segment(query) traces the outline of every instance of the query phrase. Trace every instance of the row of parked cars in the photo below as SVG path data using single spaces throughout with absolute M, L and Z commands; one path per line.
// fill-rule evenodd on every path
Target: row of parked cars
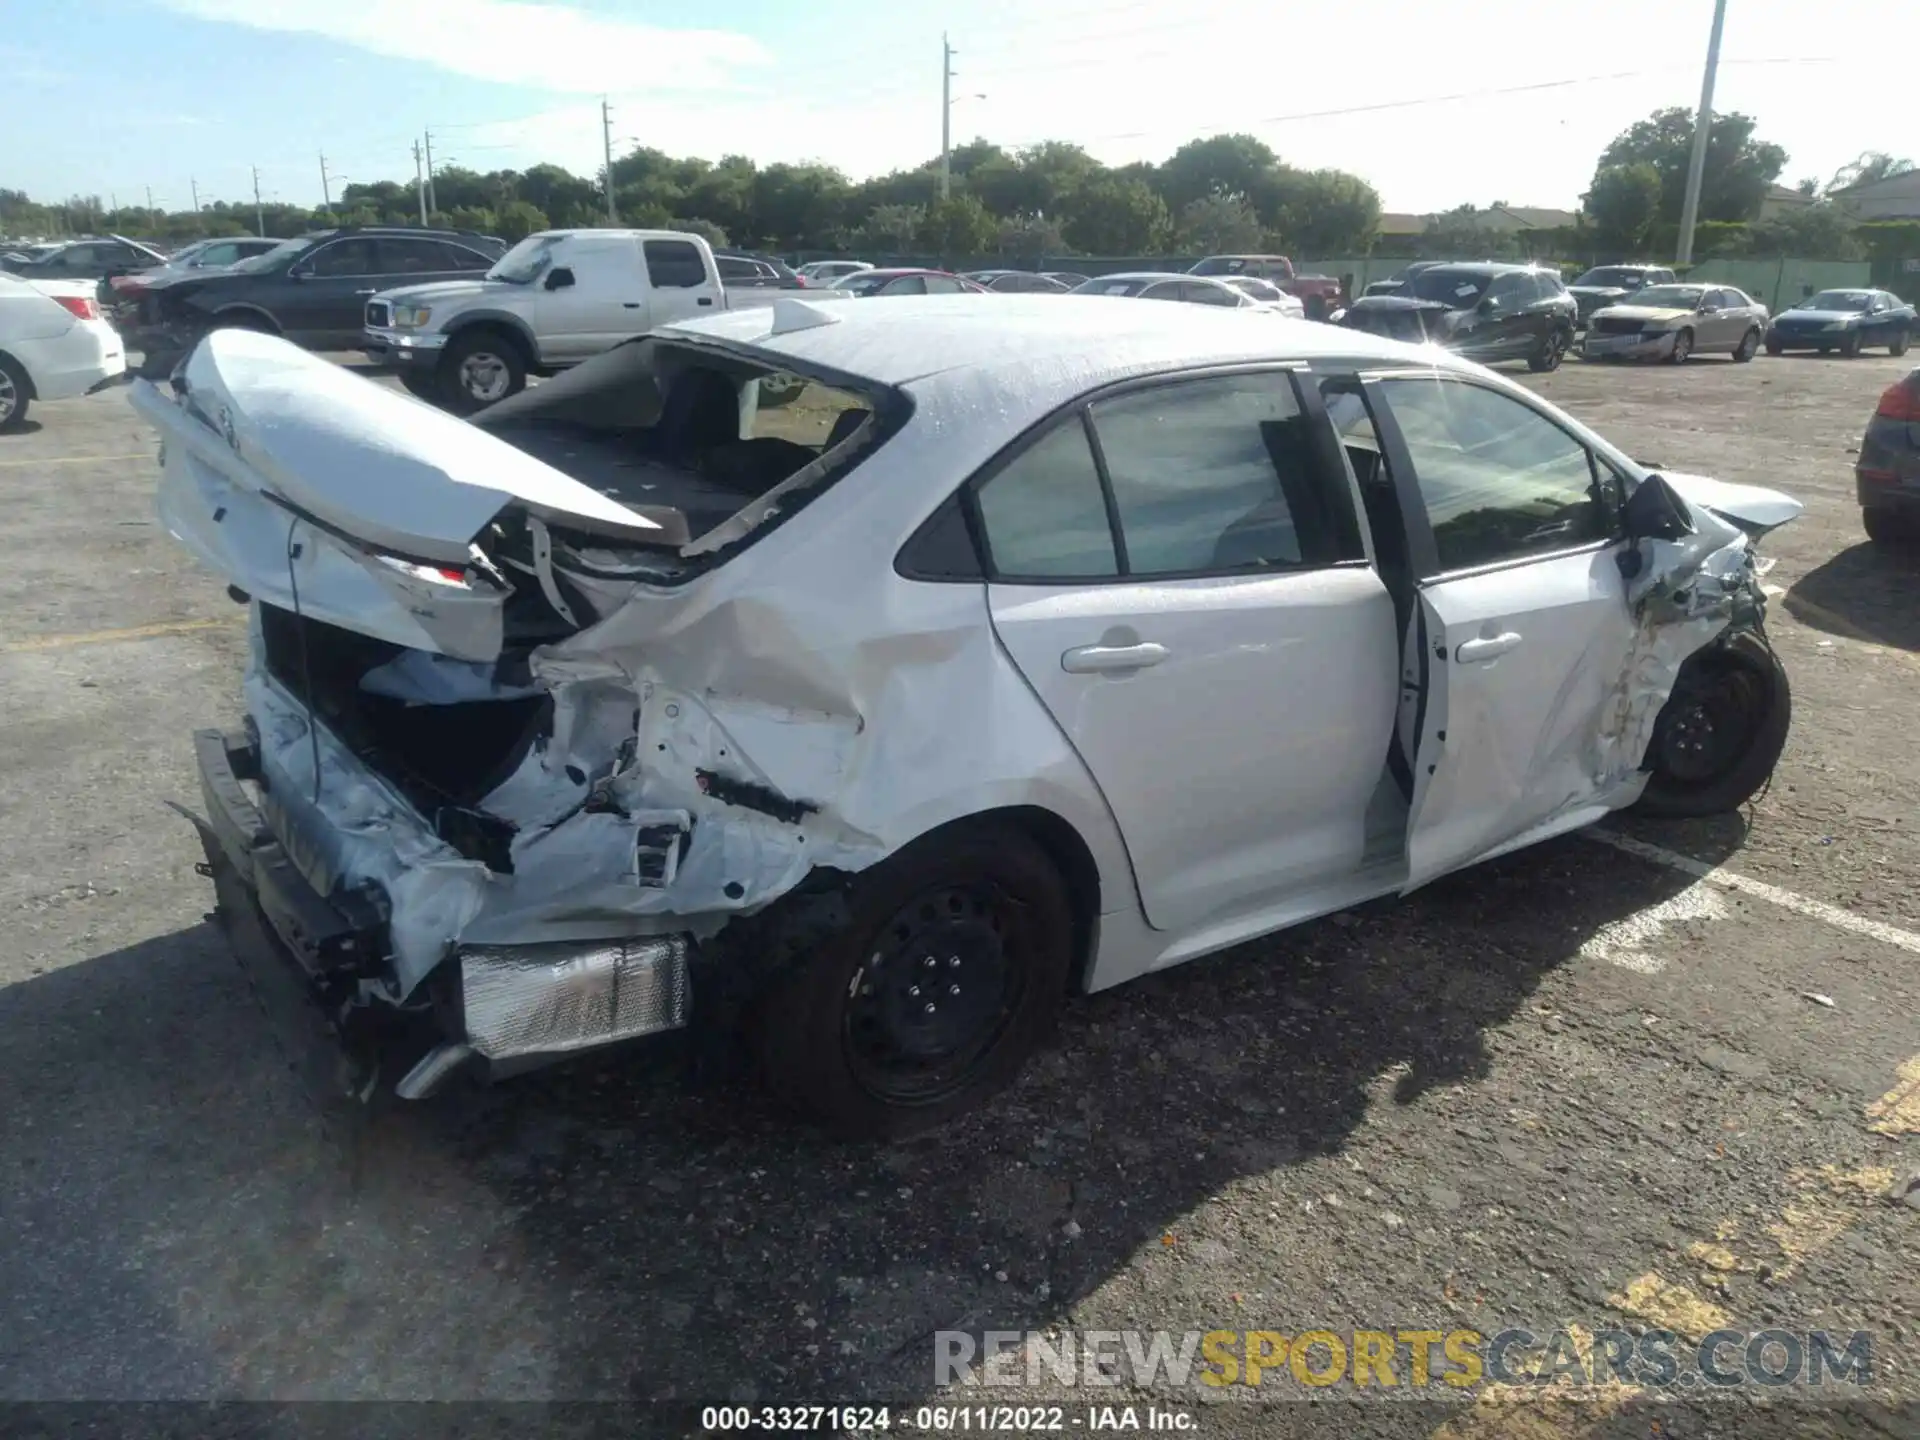
M 1763 346 L 1772 356 L 1798 349 L 1854 355 L 1869 346 L 1883 346 L 1896 356 L 1908 350 L 1916 320 L 1914 307 L 1887 291 L 1851 288 L 1822 290 L 1777 315 L 1731 284 L 1679 282 L 1670 268 L 1651 266 L 1599 266 L 1568 285 L 1553 268 L 1524 263 L 1417 262 L 1390 279 L 1370 285 L 1364 295 L 1333 317 L 1339 324 L 1405 339 L 1441 344 L 1484 363 L 1523 360 L 1535 371 L 1554 370 L 1575 349 L 1587 360 L 1655 360 L 1681 364 L 1697 354 L 1725 353 L 1738 362 L 1748 362 Z

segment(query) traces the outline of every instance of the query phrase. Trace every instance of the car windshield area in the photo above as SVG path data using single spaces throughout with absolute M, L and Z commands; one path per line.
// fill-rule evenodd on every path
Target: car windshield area
M 1656 285 L 1643 288 L 1631 296 L 1631 303 L 1637 306 L 1666 309 L 1694 309 L 1699 305 L 1705 293 L 1705 287 L 1680 285 Z
M 488 270 L 485 278 L 522 285 L 531 283 L 549 267 L 555 250 L 560 242 L 560 237 L 550 235 L 530 236 L 517 243 Z
M 1827 290 L 1819 292 L 1795 308 L 1814 310 L 1844 312 L 1863 312 L 1871 301 L 1871 292 L 1852 290 Z
M 282 268 L 296 256 L 313 245 L 315 240 L 310 237 L 286 241 L 260 254 L 241 260 L 231 267 L 233 272 L 256 273 L 272 271 Z
M 1465 309 L 1477 304 L 1495 277 L 1488 273 L 1440 266 L 1408 277 L 1402 293 L 1417 299 L 1443 303 L 1454 309 Z
M 1636 269 L 1624 267 L 1596 267 L 1583 274 L 1573 283 L 1580 286 L 1637 289 L 1646 283 L 1646 273 Z

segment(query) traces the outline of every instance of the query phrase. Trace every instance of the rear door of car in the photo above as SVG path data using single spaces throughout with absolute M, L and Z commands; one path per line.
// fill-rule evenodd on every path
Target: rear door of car
M 1596 819 L 1610 793 L 1637 770 L 1639 759 L 1609 749 L 1627 721 L 1616 707 L 1634 635 L 1620 567 L 1619 479 L 1579 438 L 1522 398 L 1476 379 L 1427 371 L 1370 378 L 1366 387 L 1390 471 L 1413 477 L 1414 486 L 1396 485 L 1404 513 L 1418 629 L 1408 645 L 1416 703 L 1402 710 L 1402 739 L 1414 759 L 1407 843 L 1409 889 L 1500 850 Z
M 1368 806 L 1383 773 L 1396 703 L 1397 638 L 1391 598 L 1365 555 L 1349 478 L 1316 391 L 1282 368 L 1161 379 L 1109 392 L 1063 414 L 994 464 L 968 492 L 988 553 L 988 602 L 998 638 L 1094 775 L 1126 840 L 1149 923 L 1171 932 L 1270 907 L 1363 868 Z

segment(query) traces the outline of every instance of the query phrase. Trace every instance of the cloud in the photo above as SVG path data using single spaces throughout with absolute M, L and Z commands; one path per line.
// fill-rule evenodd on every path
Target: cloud
M 642 74 L 650 84 L 675 89 L 707 89 L 732 83 L 737 72 L 770 63 L 773 56 L 753 37 L 724 31 L 668 29 L 590 13 L 563 5 L 526 3 L 522 0 L 246 0 L 161 0 L 170 9 L 193 17 L 273 32 L 315 35 L 381 55 L 415 61 L 482 80 L 582 94 L 626 89 Z

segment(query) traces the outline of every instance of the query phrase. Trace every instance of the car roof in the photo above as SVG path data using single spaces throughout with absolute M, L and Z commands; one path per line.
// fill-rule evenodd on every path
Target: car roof
M 938 275 L 962 278 L 952 272 L 916 267 L 878 267 L 859 272 L 866 276 L 883 276 L 892 277 L 922 275 Z
M 1208 282 L 1223 283 L 1221 277 L 1197 276 L 1183 272 L 1144 271 L 1140 272 L 1117 272 L 1090 277 L 1091 281 L 1157 281 L 1174 280 L 1204 283 Z
M 882 384 L 963 395 L 987 392 L 1021 413 L 1047 413 L 1080 394 L 1120 378 L 1225 364 L 1300 361 L 1326 357 L 1477 371 L 1468 361 L 1361 331 L 1313 324 L 1277 328 L 1263 311 L 1191 305 L 1121 305 L 1094 295 L 1011 295 L 984 309 L 969 296 L 903 296 L 883 307 L 829 304 L 797 297 L 761 307 L 672 324 L 654 332 L 659 338 L 704 338 Z

